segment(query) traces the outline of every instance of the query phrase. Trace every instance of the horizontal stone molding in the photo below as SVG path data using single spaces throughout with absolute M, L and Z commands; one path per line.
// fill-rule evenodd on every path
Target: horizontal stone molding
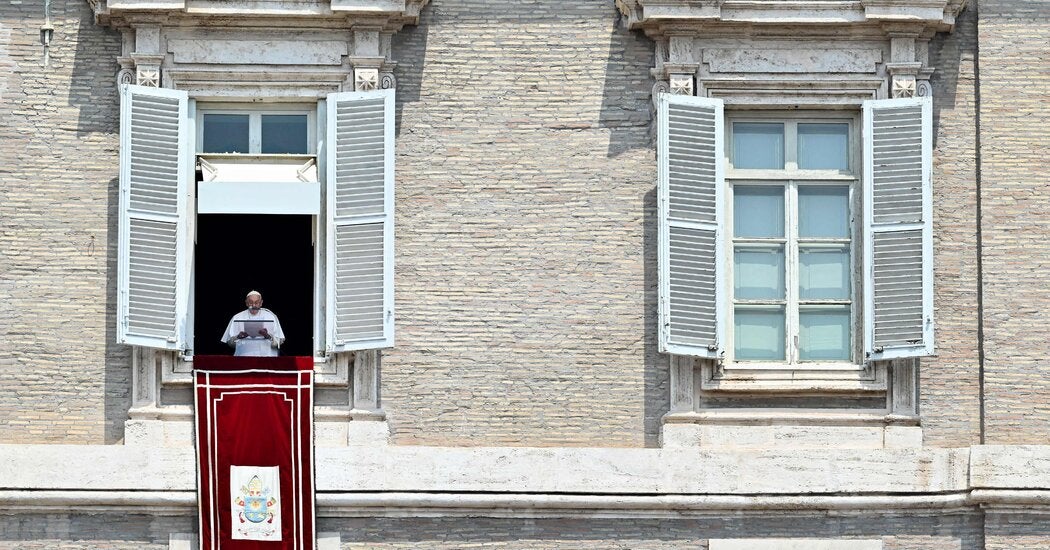
M 348 55 L 346 41 L 322 40 L 212 40 L 190 39 L 168 39 L 168 49 L 173 55 L 174 63 L 229 64 L 313 65 L 341 65 L 343 56 Z
M 486 494 L 440 492 L 317 492 L 318 517 L 413 517 L 594 518 L 672 518 L 732 513 L 786 515 L 810 512 L 844 512 L 888 513 L 906 511 L 958 512 L 978 507 L 1012 509 L 1035 513 L 1050 513 L 1050 491 L 974 490 L 942 494 L 896 495 L 579 495 L 510 493 Z M 68 490 L 56 491 L 0 490 L 0 513 L 57 513 L 75 509 L 80 512 L 147 514 L 161 516 L 189 516 L 196 513 L 197 496 L 195 491 L 100 491 Z
M 746 410 L 706 410 L 702 412 L 685 412 L 669 413 L 663 416 L 664 422 L 670 424 L 700 424 L 746 426 L 765 426 L 780 425 L 796 427 L 819 426 L 919 426 L 919 418 L 914 416 L 897 415 L 887 414 L 882 411 L 875 412 L 853 411 L 807 411 L 776 409 L 770 410 L 744 409 Z
M 369 447 L 318 447 L 315 452 L 318 491 L 336 492 L 508 492 L 610 494 L 780 494 L 940 493 L 967 490 L 968 449 L 847 449 L 735 451 L 730 450 L 594 448 L 458 448 L 398 446 Z M 194 490 L 196 482 L 194 450 L 190 447 L 26 445 L 0 445 L 0 462 L 8 468 L 4 486 L 9 489 L 44 490 L 82 489 L 120 491 Z M 71 456 L 88 468 L 69 469 Z
M 666 0 L 617 0 L 616 4 L 627 27 L 654 33 L 675 32 L 685 25 L 718 22 L 751 24 L 842 25 L 897 23 L 902 22 L 925 26 L 940 31 L 952 30 L 958 13 L 965 7 L 966 0 L 873 0 L 828 2 L 816 0 L 716 0 L 686 3 Z
M 153 15 L 162 17 L 181 16 L 228 16 L 305 18 L 334 20 L 348 16 L 375 17 L 382 18 L 396 25 L 417 23 L 421 8 L 430 0 L 324 0 L 312 3 L 288 1 L 280 2 L 247 0 L 235 2 L 208 0 L 111 0 L 104 2 L 88 0 L 88 4 L 95 10 L 96 16 L 101 22 L 107 22 L 114 17 L 122 17 L 127 14 L 139 19 Z
M 711 73 L 874 73 L 883 59 L 881 50 L 832 50 L 811 48 L 772 49 L 754 48 L 709 48 L 703 50 L 702 57 Z
M 788 514 L 808 510 L 877 511 L 913 509 L 948 510 L 980 508 L 1050 512 L 1050 446 L 995 446 L 947 449 L 705 451 L 693 449 L 487 448 L 393 447 L 316 448 L 318 502 L 322 516 L 447 515 L 518 517 L 554 517 L 607 515 L 611 517 L 665 517 L 734 511 Z M 0 463 L 5 464 L 4 489 L 0 491 L 0 513 L 20 513 L 77 510 L 142 512 L 159 515 L 192 514 L 197 492 L 194 449 L 75 445 L 0 445 Z M 87 467 L 69 469 L 71 456 Z

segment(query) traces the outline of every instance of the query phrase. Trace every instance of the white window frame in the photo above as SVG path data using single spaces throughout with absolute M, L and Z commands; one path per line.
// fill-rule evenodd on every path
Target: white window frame
M 261 154 L 262 125 L 261 119 L 263 115 L 307 115 L 307 135 L 308 145 L 306 153 L 290 155 L 316 155 L 317 133 L 317 109 L 316 104 L 270 104 L 202 103 L 198 105 L 196 116 L 196 123 L 195 150 L 197 155 L 208 154 L 235 154 L 247 156 L 267 156 L 280 154 Z M 205 114 L 249 115 L 249 153 L 203 153 L 204 123 Z
M 861 257 L 863 232 L 862 213 L 862 159 L 861 112 L 851 110 L 800 111 L 727 111 L 725 119 L 726 163 L 725 223 L 727 229 L 724 234 L 726 306 L 727 310 L 725 360 L 721 365 L 705 364 L 701 383 L 704 389 L 751 389 L 880 391 L 885 389 L 885 369 L 863 359 L 863 278 Z M 850 189 L 851 361 L 792 361 L 794 337 L 798 335 L 797 187 L 801 184 L 824 185 L 848 185 Z M 787 303 L 785 334 L 785 361 L 735 361 L 733 273 L 733 198 L 736 185 L 783 185 L 785 189 L 785 214 L 787 230 L 785 251 Z M 830 170 L 800 170 L 797 165 L 797 124 L 842 122 L 849 124 L 848 171 Z M 784 169 L 738 169 L 733 166 L 733 126 L 734 122 L 771 122 L 784 124 Z
M 194 150 L 196 155 L 224 155 L 224 153 L 203 153 L 204 124 L 203 120 L 204 114 L 249 114 L 249 143 L 250 153 L 230 154 L 248 157 L 263 157 L 282 156 L 281 154 L 261 154 L 261 116 L 275 114 L 307 115 L 308 145 L 306 154 L 288 154 L 292 156 L 317 156 L 317 143 L 319 112 L 325 103 L 299 104 L 278 104 L 270 105 L 198 102 L 190 113 L 195 122 Z M 319 236 L 319 215 L 311 215 L 311 236 L 314 249 L 314 278 L 312 296 L 315 312 L 323 312 L 324 296 L 325 251 Z M 196 335 L 194 330 L 196 269 L 190 269 L 187 338 L 188 348 L 181 358 L 186 361 L 192 361 Z M 316 363 L 324 363 L 327 359 L 325 348 L 325 330 L 323 313 L 315 315 L 312 328 L 314 345 L 311 353 Z M 192 193 L 191 224 L 193 237 L 189 245 L 188 253 L 192 258 L 195 253 L 197 233 L 196 185 Z

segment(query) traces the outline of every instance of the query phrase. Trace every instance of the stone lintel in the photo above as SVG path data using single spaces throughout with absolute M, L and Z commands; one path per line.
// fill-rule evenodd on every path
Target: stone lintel
M 965 5 L 965 0 L 909 0 L 905 2 L 894 0 L 872 0 L 837 2 L 826 2 L 815 0 L 792 0 L 780 1 L 758 0 L 719 0 L 684 2 L 633 0 L 618 0 L 621 15 L 625 13 L 629 29 L 644 29 L 651 37 L 665 35 L 673 29 L 704 24 L 737 23 L 760 25 L 831 26 L 850 26 L 888 23 L 930 27 L 940 30 L 950 30 L 958 13 Z

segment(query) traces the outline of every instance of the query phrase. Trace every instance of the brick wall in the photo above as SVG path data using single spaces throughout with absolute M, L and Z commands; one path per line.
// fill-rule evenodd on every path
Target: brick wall
M 959 16 L 954 33 L 937 35 L 930 43 L 930 63 L 937 71 L 933 74 L 935 139 L 934 156 L 934 197 L 935 305 L 937 358 L 922 359 L 920 377 L 920 408 L 926 445 L 956 447 L 979 443 L 978 320 L 976 298 L 977 281 L 976 214 L 976 116 L 974 60 L 976 45 L 977 13 L 971 6 Z
M 511 519 L 475 518 L 468 520 L 453 518 L 415 518 L 403 520 L 384 518 L 320 520 L 319 531 L 341 531 L 343 549 L 401 549 L 425 547 L 431 549 L 492 548 L 543 549 L 552 548 L 657 550 L 685 549 L 706 550 L 711 538 L 781 538 L 878 539 L 883 541 L 885 550 L 973 550 L 981 548 L 981 525 L 979 515 L 958 515 L 926 516 L 920 513 L 905 515 L 800 515 L 771 513 L 760 516 L 745 515 L 720 518 L 646 519 Z
M 1044 550 L 1050 547 L 1050 530 L 1047 526 L 1050 516 L 1044 513 L 1027 514 L 1011 513 L 989 513 L 986 518 L 985 525 L 985 549 L 990 550 Z
M 398 184 L 396 217 L 398 346 L 383 358 L 384 401 L 395 444 L 626 446 L 654 445 L 668 396 L 666 358 L 656 353 L 655 159 L 651 131 L 650 99 L 653 44 L 638 33 L 617 29 L 613 2 L 597 0 L 558 4 L 555 18 L 542 2 L 434 0 L 423 12 L 419 27 L 408 27 L 394 38 L 399 84 Z
M 1050 439 L 1050 254 L 1050 102 L 1050 24 L 1050 4 L 1041 0 L 981 0 L 979 29 L 981 104 L 980 120 L 985 308 L 987 442 L 999 444 L 1046 444 Z
M 706 550 L 710 538 L 785 538 L 882 539 L 885 550 L 973 550 L 981 548 L 982 526 L 979 515 L 955 514 L 928 516 L 918 512 L 905 515 L 800 515 L 771 513 L 760 516 L 738 516 L 723 518 L 635 519 L 598 518 L 526 519 L 471 518 L 318 518 L 318 532 L 340 532 L 343 549 L 387 549 L 420 548 L 435 549 L 492 548 L 545 549 L 553 548 L 658 550 L 683 549 Z M 169 533 L 194 533 L 196 520 L 187 516 L 154 516 L 69 513 L 0 516 L 0 549 L 123 549 L 167 548 Z M 1028 530 L 1034 535 L 1039 529 Z
M 172 516 L 93 514 L 71 513 L 0 515 L 0 549 L 37 550 L 100 550 L 143 550 L 147 549 L 166 550 L 169 546 L 169 533 L 190 533 L 195 531 L 195 519 L 190 517 Z
M 0 355 L 0 442 L 114 443 L 121 438 L 128 400 L 130 370 L 127 352 L 114 344 L 118 100 L 115 83 L 119 36 L 94 24 L 85 0 L 54 0 L 51 6 L 55 29 L 50 68 L 43 68 L 39 31 L 43 18 L 43 2 L 27 0 L 0 5 L 0 197 Z

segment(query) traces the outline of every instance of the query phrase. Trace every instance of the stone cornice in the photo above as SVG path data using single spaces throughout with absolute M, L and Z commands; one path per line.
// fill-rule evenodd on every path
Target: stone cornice
M 690 449 L 503 448 L 377 447 L 316 448 L 317 498 L 321 516 L 448 515 L 515 517 L 568 517 L 598 514 L 613 517 L 665 517 L 733 511 L 764 514 L 797 514 L 809 511 L 934 510 L 1021 510 L 1031 513 L 1050 513 L 1050 446 L 1017 445 L 885 450 L 839 449 L 739 451 L 707 451 Z M 0 459 L 8 466 L 4 489 L 0 493 L 0 512 L 124 511 L 160 515 L 193 513 L 195 480 L 193 448 L 149 448 L 128 446 L 0 445 Z M 72 455 L 91 467 L 71 470 L 68 466 Z
M 714 27 L 721 24 L 776 25 L 831 27 L 880 25 L 884 23 L 911 23 L 922 29 L 950 32 L 958 14 L 965 6 L 968 0 L 693 0 L 614 0 L 624 22 L 628 28 L 643 30 L 651 36 L 663 36 L 672 29 Z
M 233 2 L 206 0 L 86 0 L 94 13 L 98 23 L 120 28 L 150 22 L 167 24 L 211 26 L 216 25 L 257 26 L 273 25 L 276 19 L 281 19 L 281 26 L 344 26 L 364 20 L 387 31 L 397 31 L 405 25 L 416 24 L 421 10 L 430 0 L 324 0 L 316 2 L 304 2 L 296 0 L 285 0 L 281 2 L 260 2 L 254 7 L 251 2 Z

